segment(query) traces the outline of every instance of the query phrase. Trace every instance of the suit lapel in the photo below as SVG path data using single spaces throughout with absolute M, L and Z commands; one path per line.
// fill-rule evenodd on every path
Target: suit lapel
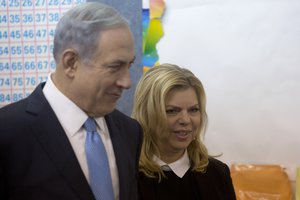
M 130 179 L 127 178 L 128 174 L 126 170 L 128 169 L 128 166 L 126 166 L 126 163 L 128 163 L 127 156 L 128 155 L 127 150 L 125 146 L 124 140 L 122 138 L 122 132 L 120 129 L 118 123 L 120 122 L 116 119 L 113 119 L 112 114 L 108 114 L 105 118 L 109 131 L 113 146 L 118 170 L 119 180 L 120 196 L 120 200 L 129 195 L 125 194 L 130 190 L 126 189 L 128 183 L 125 181 Z
M 29 103 L 26 111 L 35 115 L 35 124 L 36 125 L 32 126 L 33 132 L 43 148 L 45 152 L 49 157 L 52 161 L 61 175 L 65 180 L 71 187 L 76 194 L 82 199 L 94 199 L 92 192 L 86 179 L 81 169 L 77 159 L 70 143 L 65 133 L 53 111 L 44 96 L 42 92 L 42 85 L 40 85 L 32 94 L 29 98 Z

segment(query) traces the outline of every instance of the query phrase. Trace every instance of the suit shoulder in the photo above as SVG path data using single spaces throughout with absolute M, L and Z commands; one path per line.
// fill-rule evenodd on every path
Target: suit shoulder
M 16 118 L 16 114 L 19 115 L 24 112 L 27 104 L 27 98 L 26 98 L 16 102 L 12 103 L 4 106 L 5 107 L 0 108 L 0 115 L 1 121 L 10 119 L 11 121 L 12 119 L 15 120 Z
M 0 112 L 6 112 L 11 111 L 16 109 L 20 109 L 19 108 L 24 106 L 24 104 L 27 99 L 28 98 L 26 98 L 19 100 L 19 101 L 8 104 L 0 108 Z
M 33 113 L 37 113 L 37 109 L 39 109 L 43 107 L 40 105 L 44 105 L 47 101 L 43 94 L 42 89 L 45 83 L 40 83 L 30 95 L 16 102 L 7 105 L 1 108 L 0 109 L 0 116 L 3 117 L 4 115 L 7 120 L 10 116 L 13 120 L 17 115 L 18 117 L 16 118 L 21 118 L 21 115 L 27 112 Z
M 115 119 L 113 120 L 119 120 L 117 121 L 129 123 L 139 124 L 136 120 L 128 116 L 120 111 L 116 109 L 111 113 L 108 115 L 113 118 Z

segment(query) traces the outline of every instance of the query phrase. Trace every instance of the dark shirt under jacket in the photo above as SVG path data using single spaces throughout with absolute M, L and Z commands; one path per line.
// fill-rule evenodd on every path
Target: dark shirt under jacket
M 227 165 L 216 159 L 210 157 L 210 161 L 206 173 L 194 172 L 189 169 L 184 176 L 180 178 L 175 174 L 171 171 L 166 171 L 164 172 L 168 179 L 164 178 L 159 184 L 157 180 L 158 179 L 146 177 L 141 171 L 139 174 L 139 200 L 165 200 L 169 199 L 174 200 L 236 200 L 229 169 Z

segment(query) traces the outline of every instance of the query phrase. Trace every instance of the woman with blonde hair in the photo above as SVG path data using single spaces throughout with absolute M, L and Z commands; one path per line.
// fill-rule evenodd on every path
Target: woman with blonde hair
M 150 69 L 143 75 L 136 88 L 132 117 L 138 120 L 142 127 L 144 132 L 144 138 L 139 165 L 139 200 L 178 199 L 205 199 L 210 200 L 221 199 L 232 200 L 236 199 L 228 166 L 215 158 L 209 156 L 206 148 L 202 141 L 203 135 L 205 131 L 207 123 L 206 102 L 205 92 L 201 82 L 192 72 L 187 69 L 170 64 L 163 64 Z

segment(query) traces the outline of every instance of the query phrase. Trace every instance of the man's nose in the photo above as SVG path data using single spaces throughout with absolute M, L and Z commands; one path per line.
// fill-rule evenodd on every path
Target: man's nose
M 125 89 L 129 89 L 131 86 L 131 81 L 130 72 L 128 68 L 126 71 L 121 74 L 119 79 L 117 80 L 117 84 L 118 86 L 123 88 Z

